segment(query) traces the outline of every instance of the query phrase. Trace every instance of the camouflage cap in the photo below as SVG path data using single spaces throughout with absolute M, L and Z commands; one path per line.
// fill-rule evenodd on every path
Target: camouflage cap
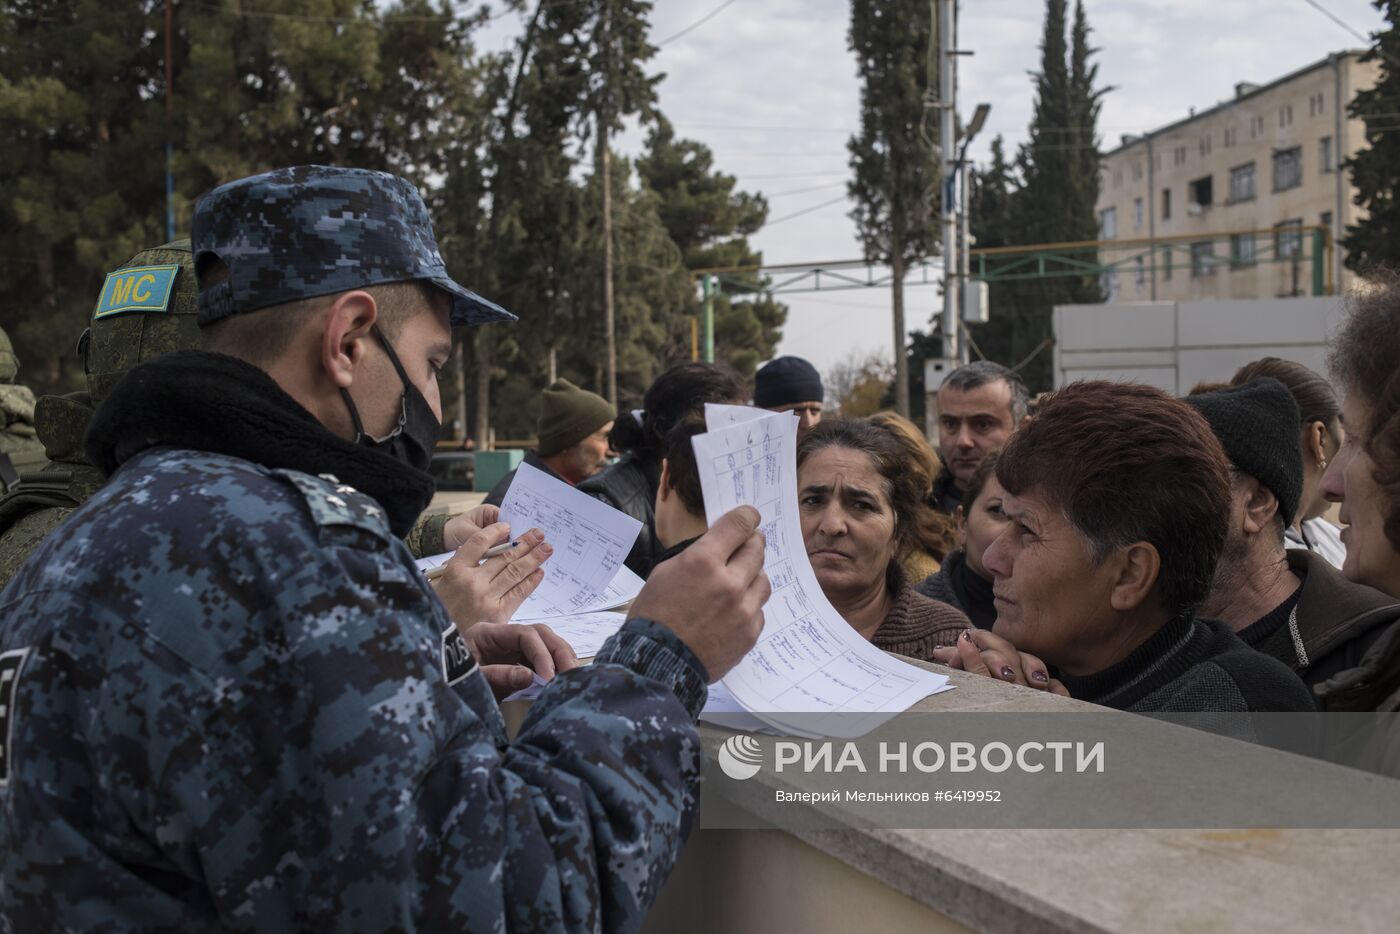
M 426 280 L 452 295 L 451 322 L 454 326 L 515 319 L 514 315 L 451 280 L 437 246 L 426 206 L 411 182 L 387 173 L 361 169 L 299 165 L 223 184 L 201 197 L 194 211 L 192 230 L 197 270 L 213 259 L 222 262 L 228 269 L 228 280 L 208 286 L 199 295 L 199 323 L 202 328 L 229 316 L 289 302 L 390 282 Z
M 19 367 L 19 361 L 13 350 L 12 342 L 4 330 L 0 327 L 0 383 L 9 383 L 16 378 Z
M 139 252 L 106 277 L 89 325 L 80 342 L 80 355 L 84 361 L 88 388 L 94 406 L 100 403 L 119 379 L 136 364 L 164 353 L 198 348 L 200 339 L 197 323 L 198 297 L 190 241 L 185 238 Z

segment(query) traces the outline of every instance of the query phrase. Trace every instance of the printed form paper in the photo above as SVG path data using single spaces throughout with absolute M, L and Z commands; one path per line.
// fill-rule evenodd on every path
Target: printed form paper
M 524 602 L 513 618 L 535 620 L 578 613 L 588 609 L 601 609 L 620 592 L 608 593 L 641 529 L 643 523 L 522 462 L 500 507 L 500 521 L 508 523 L 514 535 L 538 527 L 555 552 L 544 565 L 545 575 L 539 586 Z
M 732 696 L 744 707 L 780 727 L 803 733 L 808 729 L 783 720 L 787 713 L 842 713 L 825 725 L 845 735 L 860 735 L 926 696 L 950 688 L 947 678 L 907 664 L 879 650 L 857 633 L 824 597 L 807 557 L 800 526 L 796 480 L 796 441 L 798 418 L 786 413 L 768 413 L 741 421 L 742 407 L 716 407 L 713 430 L 692 439 L 709 524 L 740 504 L 757 507 L 766 539 L 765 567 L 774 591 L 764 608 L 764 624 L 756 646 L 722 681 Z
M 555 617 L 533 621 L 547 626 L 567 642 L 579 658 L 590 658 L 596 655 L 606 640 L 618 631 L 626 621 L 626 614 L 617 612 L 594 612 Z

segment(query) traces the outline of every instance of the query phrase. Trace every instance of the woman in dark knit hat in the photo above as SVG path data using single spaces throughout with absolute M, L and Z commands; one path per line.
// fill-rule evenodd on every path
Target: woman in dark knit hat
M 930 661 L 935 647 L 952 644 L 969 625 L 967 617 L 954 608 L 919 594 L 907 583 L 899 558 L 917 532 L 916 510 L 926 495 L 910 471 L 904 469 L 903 448 L 887 431 L 858 418 L 821 421 L 800 440 L 797 456 L 799 511 L 805 546 L 816 577 L 827 599 L 856 630 L 880 649 Z
M 971 669 L 1012 682 L 1050 687 L 1047 675 L 1014 656 L 1027 652 L 1059 671 L 1059 683 L 1072 697 L 1109 707 L 1140 712 L 1247 712 L 1315 710 L 1309 690 L 1286 665 L 1246 646 L 1225 623 L 1196 618 L 1195 609 L 1208 594 L 1226 538 L 1230 508 L 1229 461 L 1205 419 L 1189 405 L 1157 389 L 1132 383 L 1077 382 L 1048 396 L 1037 417 L 1011 437 L 998 459 L 996 475 L 1004 490 L 1003 509 L 1010 523 L 985 552 L 982 563 L 993 576 L 997 619 L 992 633 L 969 634 L 967 643 L 1000 660 Z M 967 665 L 969 649 L 954 649 L 946 660 Z

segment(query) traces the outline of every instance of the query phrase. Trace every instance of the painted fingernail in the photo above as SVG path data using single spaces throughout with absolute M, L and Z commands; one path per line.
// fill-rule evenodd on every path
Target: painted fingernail
M 1002 677 L 1008 680 L 1014 680 L 1015 674 L 1014 670 L 1009 666 L 1003 666 L 1001 673 Z
M 964 631 L 961 638 L 966 641 L 971 642 L 973 639 L 972 633 L 970 629 Z
M 1038 682 L 1048 682 L 1048 677 L 1045 672 L 1037 670 L 1031 673 L 1031 679 Z

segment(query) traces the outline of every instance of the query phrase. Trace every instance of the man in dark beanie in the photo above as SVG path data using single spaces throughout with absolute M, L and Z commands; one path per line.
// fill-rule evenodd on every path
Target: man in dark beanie
M 616 409 L 599 395 L 580 388 L 562 377 L 542 393 L 541 409 L 537 427 L 538 447 L 526 452 L 524 462 L 573 486 L 603 470 L 609 452 L 608 436 L 616 416 Z M 513 470 L 502 477 L 485 499 L 486 504 L 499 506 L 503 501 L 517 471 Z
M 1303 486 L 1303 471 L 1298 438 L 1301 416 L 1291 393 L 1276 379 L 1263 378 L 1235 388 L 1199 389 L 1185 399 L 1204 415 L 1232 463 L 1230 531 L 1202 615 L 1228 623 L 1247 644 L 1286 663 L 1310 685 L 1318 684 L 1340 671 L 1354 666 L 1382 626 L 1400 617 L 1400 606 L 1375 590 L 1347 581 L 1332 565 L 1309 552 L 1286 550 L 1284 535 L 1298 508 Z
M 822 419 L 824 391 L 820 375 L 810 361 L 794 356 L 783 356 L 770 361 L 758 370 L 755 376 L 754 406 L 779 412 L 792 412 L 799 416 L 799 437 Z

